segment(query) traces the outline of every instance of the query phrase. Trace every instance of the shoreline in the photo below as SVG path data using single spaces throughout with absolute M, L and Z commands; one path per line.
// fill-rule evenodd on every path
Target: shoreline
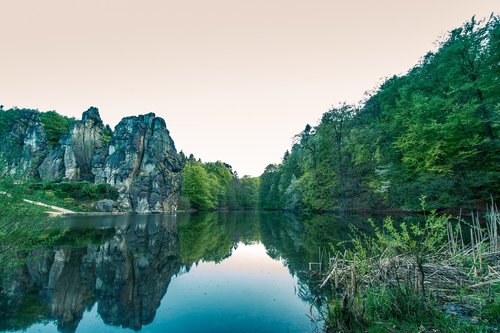
M 166 215 L 180 213 L 211 213 L 215 212 L 219 213 L 242 212 L 251 212 L 274 213 L 278 212 L 299 215 L 313 215 L 330 214 L 334 215 L 345 214 L 353 214 L 362 216 L 371 215 L 397 216 L 410 215 L 424 215 L 432 212 L 430 211 L 425 211 L 394 209 L 372 210 L 350 210 L 342 211 L 338 210 L 318 211 L 298 211 L 276 210 L 231 210 L 227 209 L 211 210 L 178 210 L 174 212 L 145 212 L 123 211 L 108 212 L 92 211 L 72 211 L 62 208 L 39 203 L 29 202 L 37 205 L 53 209 L 58 208 L 56 211 L 47 211 L 46 214 L 52 217 L 63 216 L 84 216 L 135 215 Z M 458 208 L 447 208 L 435 210 L 439 215 L 448 214 L 457 215 L 465 210 Z M 482 213 L 487 211 L 479 210 L 475 211 Z

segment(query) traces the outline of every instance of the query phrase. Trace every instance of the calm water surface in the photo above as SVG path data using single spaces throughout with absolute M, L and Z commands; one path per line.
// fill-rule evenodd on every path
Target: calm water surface
M 64 218 L 57 222 L 70 230 L 52 246 L 39 249 L 29 254 L 29 263 L 17 272 L 9 287 L 9 307 L 1 309 L 0 330 L 36 332 L 106 332 L 139 330 L 143 332 L 312 332 L 322 323 L 311 320 L 309 316 L 317 317 L 322 305 L 323 291 L 317 289 L 318 281 L 309 271 L 309 262 L 326 261 L 330 244 L 346 239 L 351 223 L 363 228 L 366 224 L 366 217 L 324 215 L 303 217 L 278 213 L 211 213 L 197 214 L 179 213 L 175 215 L 74 217 Z

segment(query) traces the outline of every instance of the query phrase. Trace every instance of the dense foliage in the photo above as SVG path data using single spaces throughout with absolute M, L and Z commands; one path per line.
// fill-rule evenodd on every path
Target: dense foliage
M 55 111 L 49 111 L 45 112 L 40 112 L 40 119 L 46 132 L 48 144 L 53 147 L 57 145 L 61 137 L 69 132 L 69 129 L 74 120 L 74 119 L 59 114 Z M 15 121 L 19 118 L 20 114 L 23 109 L 14 108 L 5 110 L 0 106 L 0 135 L 4 134 L 10 130 L 13 123 Z
M 455 222 L 447 215 L 437 215 L 435 211 L 423 215 L 423 220 L 416 223 L 396 223 L 388 216 L 381 227 L 372 223 L 374 234 L 361 232 L 352 226 L 350 241 L 344 244 L 338 243 L 331 247 L 337 252 L 330 263 L 331 270 L 323 285 L 332 289 L 326 320 L 327 332 L 415 332 L 419 331 L 460 332 L 494 332 L 500 318 L 499 297 L 495 295 L 499 291 L 498 276 L 489 274 L 499 260 L 478 254 L 482 259 L 478 261 L 475 253 L 495 253 L 498 249 L 498 232 L 500 214 L 492 206 L 486 217 L 487 231 L 480 228 L 479 219 L 469 225 Z M 451 311 L 442 311 L 453 304 L 461 304 L 465 310 L 462 314 L 450 316 Z M 462 236 L 462 224 L 465 232 L 477 235 L 468 245 Z M 421 198 L 422 208 L 426 212 L 425 198 Z M 474 316 L 475 320 L 471 321 L 469 316 Z
M 18 118 L 19 114 L 17 110 L 18 109 L 14 109 L 4 110 L 2 105 L 1 107 L 0 105 L 0 135 L 4 133 L 9 129 L 9 125 Z
M 40 113 L 40 118 L 43 125 L 45 129 L 47 136 L 47 140 L 49 144 L 53 147 L 57 145 L 61 137 L 69 132 L 69 129 L 74 120 L 65 116 L 61 115 L 54 111 L 49 111 Z
M 27 183 L 26 193 L 30 195 L 38 193 L 42 193 L 45 198 L 49 199 L 52 197 L 64 199 L 68 198 L 80 200 L 94 200 L 109 199 L 116 200 L 118 197 L 118 190 L 109 184 L 95 184 L 84 181 L 76 182 L 55 182 L 47 181 L 45 182 L 31 182 Z
M 358 107 L 347 105 L 334 107 L 324 114 L 316 127 L 307 126 L 297 137 L 291 150 L 285 153 L 281 164 L 268 166 L 262 176 L 259 191 L 261 209 L 304 209 L 317 210 L 395 208 L 416 209 L 420 195 L 427 195 L 429 208 L 436 208 L 478 205 L 492 196 L 497 200 L 499 196 L 500 170 L 499 115 L 500 95 L 498 82 L 500 54 L 500 25 L 498 16 L 492 16 L 488 21 L 478 22 L 474 19 L 451 32 L 435 53 L 429 53 L 405 75 L 388 79 Z
M 258 179 L 246 176 L 239 178 L 229 165 L 219 161 L 215 162 L 203 163 L 192 158 L 185 163 L 182 173 L 183 180 L 179 205 L 179 209 L 213 210 L 218 209 L 246 210 L 251 209 L 255 209 L 257 205 L 257 197 Z

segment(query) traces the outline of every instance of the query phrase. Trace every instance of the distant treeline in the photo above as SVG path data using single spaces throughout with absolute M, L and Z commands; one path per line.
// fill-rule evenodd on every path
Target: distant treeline
M 316 127 L 308 125 L 296 138 L 291 150 L 286 152 L 280 165 L 268 165 L 260 178 L 259 195 L 261 209 L 298 209 L 319 210 L 393 208 L 417 209 L 420 195 L 426 195 L 428 205 L 432 208 L 477 206 L 492 196 L 498 201 L 500 178 L 499 140 L 500 72 L 500 35 L 499 16 L 492 15 L 488 20 L 479 22 L 474 19 L 449 33 L 436 52 L 425 55 L 420 63 L 403 76 L 395 76 L 387 80 L 359 106 L 345 105 L 334 107 L 324 114 Z
M 230 165 L 219 161 L 204 163 L 198 160 L 197 162 L 192 155 L 185 162 L 182 173 L 183 179 L 178 209 L 213 210 L 227 209 L 234 210 L 248 210 L 257 208 L 258 200 L 258 187 L 259 179 L 246 176 L 239 178 Z

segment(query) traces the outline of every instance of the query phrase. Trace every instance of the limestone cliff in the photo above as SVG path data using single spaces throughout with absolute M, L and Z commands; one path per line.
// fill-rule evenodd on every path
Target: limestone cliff
M 75 121 L 71 127 L 69 133 L 61 138 L 58 145 L 43 159 L 38 168 L 38 174 L 42 180 L 54 180 L 75 181 L 84 180 L 97 183 L 106 183 L 116 187 L 119 193 L 118 205 L 121 210 L 144 213 L 155 212 L 174 212 L 177 207 L 177 199 L 181 184 L 180 172 L 182 167 L 181 159 L 177 152 L 164 120 L 151 113 L 144 115 L 124 118 L 116 127 L 110 141 L 106 144 L 103 123 L 96 108 L 91 108 L 83 113 L 82 121 Z
M 176 151 L 174 143 L 170 136 L 163 119 L 157 117 L 152 113 L 145 115 L 124 118 L 116 127 L 112 138 L 107 148 L 94 158 L 92 172 L 95 176 L 95 183 L 107 183 L 116 187 L 120 193 L 119 204 L 122 208 L 138 212 L 168 212 L 175 211 L 177 206 L 177 197 L 180 189 L 181 175 L 181 160 Z
M 99 114 L 98 109 L 93 107 L 83 113 L 81 121 L 75 121 L 71 127 L 68 135 L 63 136 L 60 140 L 59 145 L 44 160 L 38 169 L 41 180 L 51 180 L 62 179 L 70 181 L 73 180 L 82 180 L 93 181 L 95 176 L 91 173 L 92 165 L 92 160 L 96 152 L 104 146 L 103 137 L 104 126 Z
M 95 286 L 98 305 L 98 312 L 105 323 L 138 330 L 144 325 L 152 322 L 162 299 L 166 293 L 172 276 L 180 270 L 179 247 L 177 228 L 175 224 L 151 223 L 138 225 L 133 228 L 126 227 L 121 229 L 114 238 L 98 248 L 95 255 L 95 271 L 97 276 Z
M 36 300 L 40 309 L 46 308 L 48 312 L 39 314 L 45 319 L 56 320 L 59 331 L 66 332 L 75 332 L 85 311 L 97 303 L 98 313 L 106 324 L 139 330 L 142 326 L 152 322 L 162 299 L 165 295 L 172 277 L 180 271 L 179 246 L 177 226 L 174 220 L 156 217 L 144 223 L 131 224 L 115 227 L 114 236 L 100 244 L 93 244 L 79 248 L 70 248 L 64 247 L 48 250 L 39 249 L 30 254 L 26 265 L 17 271 L 10 284 L 4 289 L 5 305 L 0 301 L 0 314 L 3 306 L 8 309 L 0 321 L 0 330 L 14 329 L 18 313 L 17 309 L 30 294 L 36 291 Z
M 10 128 L 1 138 L 2 146 L 0 150 L 0 158 L 2 161 L 2 173 L 6 171 L 11 174 L 26 175 L 34 175 L 36 172 L 36 167 L 46 153 L 47 147 L 47 140 L 46 133 L 44 129 L 38 112 L 33 110 L 19 110 L 19 116 L 14 121 Z

